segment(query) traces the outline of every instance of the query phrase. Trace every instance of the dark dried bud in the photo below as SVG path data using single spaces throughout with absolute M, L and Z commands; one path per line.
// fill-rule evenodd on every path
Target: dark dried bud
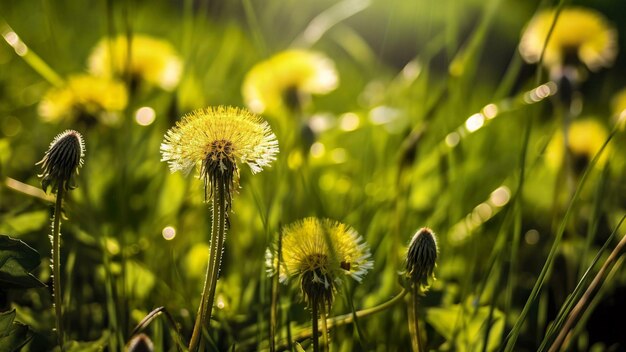
M 135 336 L 128 342 L 127 349 L 128 352 L 154 352 L 154 345 L 150 338 L 142 333 Z
M 41 165 L 43 173 L 37 176 L 42 177 L 41 184 L 44 191 L 48 193 L 48 189 L 51 185 L 53 191 L 63 186 L 64 190 L 75 188 L 71 183 L 73 175 L 78 173 L 78 169 L 82 166 L 85 149 L 85 144 L 82 136 L 79 132 L 72 130 L 68 130 L 56 136 L 50 145 L 43 159 L 35 165 Z
M 413 237 L 408 248 L 406 260 L 406 268 L 405 275 L 410 281 L 411 285 L 420 285 L 421 290 L 426 290 L 429 286 L 429 279 L 434 277 L 433 271 L 436 265 L 438 250 L 435 234 L 428 228 L 421 228 Z

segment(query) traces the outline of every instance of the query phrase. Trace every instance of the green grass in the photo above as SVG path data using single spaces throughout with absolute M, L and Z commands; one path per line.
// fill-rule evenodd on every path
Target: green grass
M 622 236 L 625 210 L 624 135 L 615 125 L 610 99 L 626 84 L 625 60 L 619 55 L 612 67 L 589 73 L 578 89 L 581 111 L 570 118 L 594 117 L 610 131 L 602 149 L 581 162 L 549 167 L 550 140 L 566 119 L 560 95 L 554 91 L 535 102 L 524 98 L 550 76 L 541 67 L 524 63 L 516 49 L 524 26 L 539 8 L 557 6 L 559 2 L 473 1 L 273 1 L 161 1 L 42 2 L 28 1 L 3 4 L 0 25 L 3 37 L 13 30 L 29 49 L 22 57 L 3 40 L 0 50 L 0 232 L 26 243 L 41 255 L 40 265 L 17 274 L 0 264 L 0 303 L 1 321 L 14 328 L 15 346 L 27 340 L 24 351 L 50 350 L 56 346 L 55 315 L 52 307 L 49 230 L 55 199 L 39 191 L 38 162 L 54 136 L 68 128 L 79 130 L 85 137 L 87 151 L 76 189 L 65 194 L 61 250 L 63 321 L 68 350 L 122 350 L 137 331 L 149 335 L 157 350 L 174 351 L 188 346 L 200 300 L 210 240 L 211 212 L 204 200 L 203 183 L 192 174 L 170 173 L 159 152 L 164 133 L 184 114 L 196 108 L 217 105 L 246 106 L 240 90 L 245 76 L 255 64 L 293 46 L 322 52 L 334 62 L 341 82 L 335 91 L 303 101 L 299 111 L 263 114 L 276 134 L 281 148 L 277 161 L 255 176 L 242 164 L 241 186 L 234 198 L 211 324 L 205 339 L 207 350 L 269 350 L 272 337 L 278 348 L 311 350 L 311 315 L 302 301 L 297 283 L 278 284 L 265 271 L 265 250 L 276 242 L 281 227 L 308 216 L 328 217 L 350 225 L 362 235 L 371 248 L 374 267 L 360 283 L 344 279 L 328 316 L 332 351 L 405 351 L 411 348 L 407 306 L 411 296 L 399 297 L 406 245 L 417 229 L 427 225 L 438 234 L 439 255 L 436 277 L 429 292 L 419 300 L 419 322 L 428 350 L 477 351 L 548 349 L 583 293 Z M 70 75 L 85 72 L 89 53 L 100 39 L 109 35 L 144 33 L 170 42 L 185 62 L 180 84 L 171 92 L 143 86 L 132 93 L 119 125 L 41 121 L 37 107 L 49 87 L 62 86 Z M 619 260 L 572 330 L 570 345 L 574 350 L 624 349 L 620 317 L 626 309 L 619 301 L 626 284 Z M 602 12 L 625 38 L 626 26 L 618 18 L 624 6 L 618 3 L 594 2 L 587 4 Z M 471 133 L 465 126 L 469 117 L 489 109 L 497 108 L 497 114 Z M 135 112 L 145 105 L 154 109 L 157 119 L 146 127 L 135 123 Z M 18 288 L 11 279 L 29 273 L 50 287 Z M 169 225 L 177 230 L 173 240 L 166 240 L 161 232 Z M 506 201 L 498 203 L 492 191 L 506 189 Z M 610 320 L 617 331 L 603 327 Z M 272 330 L 271 311 L 277 312 Z

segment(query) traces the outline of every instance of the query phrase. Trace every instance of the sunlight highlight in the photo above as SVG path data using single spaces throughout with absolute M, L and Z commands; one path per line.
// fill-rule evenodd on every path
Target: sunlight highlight
M 136 123 L 142 126 L 147 126 L 151 124 L 155 121 L 156 117 L 156 113 L 154 109 L 150 107 L 141 107 L 136 111 L 135 118 Z
M 171 226 L 168 226 L 162 229 L 162 235 L 164 239 L 169 241 L 174 239 L 176 235 L 176 230 L 175 228 Z

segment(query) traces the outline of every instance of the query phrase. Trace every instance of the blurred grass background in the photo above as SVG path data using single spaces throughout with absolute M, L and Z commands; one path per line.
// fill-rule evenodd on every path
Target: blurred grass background
M 264 113 L 279 139 L 282 149 L 275 164 L 255 177 L 243 166 L 240 193 L 235 197 L 217 297 L 213 336 L 216 350 L 267 350 L 271 281 L 265 274 L 264 253 L 281 226 L 307 216 L 329 217 L 352 225 L 370 244 L 375 264 L 361 284 L 343 284 L 332 316 L 384 302 L 399 292 L 398 276 L 409 239 L 420 226 L 429 226 L 438 234 L 440 253 L 436 282 L 421 302 L 429 349 L 466 351 L 497 350 L 518 319 L 562 223 L 571 189 L 546 162 L 545 148 L 559 126 L 557 96 L 530 103 L 513 99 L 536 87 L 536 66 L 522 63 L 517 50 L 521 31 L 539 7 L 554 7 L 557 2 L 477 1 L 256 1 L 19 1 L 2 0 L 1 25 L 8 24 L 21 40 L 63 79 L 86 70 L 89 54 L 98 41 L 109 35 L 146 34 L 170 42 L 182 57 L 184 69 L 176 90 L 139 89 L 131 93 L 120 125 L 88 124 L 74 121 L 42 122 L 37 106 L 51 84 L 4 42 L 0 50 L 0 232 L 25 241 L 43 256 L 36 277 L 50 283 L 48 230 L 52 207 L 50 201 L 24 193 L 24 184 L 39 187 L 36 164 L 55 135 L 70 127 L 84 134 L 87 152 L 76 190 L 69 193 L 65 206 L 62 257 L 66 331 L 70 340 L 93 341 L 111 351 L 122 349 L 135 325 L 154 308 L 164 305 L 188 339 L 197 307 L 208 253 L 210 211 L 203 203 L 202 183 L 190 175 L 170 174 L 158 151 L 165 131 L 186 112 L 209 105 L 244 105 L 241 89 L 245 74 L 257 63 L 293 46 L 325 53 L 335 64 L 340 84 L 332 93 L 313 97 L 297 116 Z M 592 167 L 565 227 L 551 275 L 528 312 L 515 350 L 536 350 L 559 309 L 624 213 L 624 137 L 619 132 L 606 150 L 606 161 Z M 620 350 L 626 347 L 620 318 L 625 312 L 626 273 L 617 270 L 600 292 L 601 298 L 586 317 L 572 347 L 579 350 Z M 406 351 L 409 345 L 406 307 L 402 304 L 360 321 L 361 335 L 352 324 L 331 330 L 334 350 Z M 24 351 L 52 349 L 54 321 L 49 288 L 3 291 L 0 300 L 2 311 L 17 308 L 17 320 L 31 327 L 35 335 Z M 583 117 L 593 117 L 610 131 L 614 124 L 611 97 L 626 85 L 626 61 L 620 53 L 613 67 L 590 75 L 580 87 Z M 287 338 L 286 326 L 308 327 L 308 314 L 294 286 L 281 286 L 280 341 Z M 598 0 L 583 3 L 605 15 L 619 32 L 619 47 L 625 47 L 624 3 Z M 497 117 L 453 144 L 447 137 L 490 103 L 498 107 Z M 175 350 L 171 326 L 159 319 L 146 330 L 158 350 Z M 144 106 L 154 110 L 156 119 L 145 127 L 136 122 L 137 111 Z M 166 226 L 175 229 L 175 237 L 165 239 Z M 583 174 L 574 170 L 571 177 L 577 182 Z

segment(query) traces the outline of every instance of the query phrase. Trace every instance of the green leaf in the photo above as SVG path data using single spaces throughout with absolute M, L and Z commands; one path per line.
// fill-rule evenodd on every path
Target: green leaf
M 36 211 L 5 217 L 2 220 L 2 225 L 0 225 L 0 232 L 8 232 L 22 234 L 40 230 L 46 226 L 50 218 L 48 211 L 44 210 Z
M 179 173 L 174 174 L 168 174 L 163 184 L 157 204 L 157 209 L 159 217 L 166 216 L 171 216 L 178 212 L 185 198 L 185 178 Z
M 92 341 L 83 342 L 75 341 L 70 341 L 64 344 L 64 352 L 99 352 L 104 350 L 108 343 L 109 333 L 106 329 L 98 340 Z
M 476 312 L 472 312 L 472 308 L 466 307 L 466 312 L 462 316 L 464 321 L 460 323 L 461 311 L 461 305 L 454 305 L 447 308 L 431 308 L 427 310 L 426 317 L 426 321 L 451 344 L 454 343 L 455 351 L 478 351 L 482 350 L 484 335 L 486 324 L 489 314 L 489 307 L 480 307 Z M 504 314 L 500 311 L 494 308 L 492 320 L 492 325 L 486 350 L 493 351 L 499 346 L 501 333 L 504 327 Z M 459 330 L 457 327 L 464 326 Z
M 299 344 L 301 343 L 295 342 L 294 344 L 296 351 L 301 352 L 306 352 L 304 348 Z
M 13 310 L 8 312 L 0 313 L 0 352 L 11 352 L 20 350 L 25 344 L 29 342 L 32 337 L 32 333 L 26 325 L 14 321 L 16 314 L 15 310 Z
M 44 287 L 46 285 L 29 272 L 33 271 L 40 263 L 40 256 L 38 252 L 22 241 L 10 237 L 5 235 L 0 235 L 0 289 L 30 288 L 39 287 Z

